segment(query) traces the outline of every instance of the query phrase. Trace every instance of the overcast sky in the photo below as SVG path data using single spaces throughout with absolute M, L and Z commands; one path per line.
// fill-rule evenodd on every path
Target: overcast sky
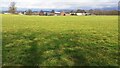
M 2 0 L 1 5 L 1 7 L 7 7 L 5 8 L 9 7 L 10 2 L 14 2 L 12 1 L 16 2 L 16 6 L 19 8 L 34 8 L 49 9 L 47 8 L 52 9 L 70 9 L 77 8 L 75 9 L 80 8 L 100 8 L 109 7 L 107 8 L 112 7 L 117 7 L 118 5 L 118 1 L 120 0 Z

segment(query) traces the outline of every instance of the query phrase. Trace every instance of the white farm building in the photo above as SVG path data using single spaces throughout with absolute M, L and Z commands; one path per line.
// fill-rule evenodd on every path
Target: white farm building
M 76 13 L 77 16 L 81 16 L 86 14 L 85 13 Z

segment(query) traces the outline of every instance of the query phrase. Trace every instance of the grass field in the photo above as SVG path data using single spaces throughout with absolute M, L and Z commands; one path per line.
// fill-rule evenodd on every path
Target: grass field
M 37 65 L 44 66 L 117 66 L 118 52 L 118 20 L 117 22 L 118 17 L 116 16 L 65 16 L 37 16 L 33 16 L 7 15 L 2 15 L 3 19 L 2 27 L 3 31 L 3 43 L 3 65 L 6 66 L 15 66 L 19 65 L 26 66 L 33 66 Z

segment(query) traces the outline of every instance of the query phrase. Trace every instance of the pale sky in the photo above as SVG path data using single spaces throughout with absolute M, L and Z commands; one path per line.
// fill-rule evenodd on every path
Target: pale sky
M 48 8 L 51 9 L 60 9 L 75 8 L 100 8 L 109 7 L 107 8 L 112 7 L 117 7 L 118 5 L 118 1 L 120 0 L 2 0 L 0 8 L 1 7 L 7 7 L 5 8 L 9 7 L 11 1 L 12 3 L 13 1 L 16 2 L 16 7 L 21 8 L 35 8 L 48 9 Z

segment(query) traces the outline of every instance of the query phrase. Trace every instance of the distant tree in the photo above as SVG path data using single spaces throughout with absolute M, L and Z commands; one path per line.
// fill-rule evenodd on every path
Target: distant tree
M 50 12 L 50 16 L 54 16 L 55 14 L 55 10 L 53 10 Z
M 92 14 L 93 14 L 93 11 L 95 10 L 91 9 L 88 11 L 88 12 Z
M 118 15 L 118 11 L 116 10 L 112 10 L 111 13 L 113 15 Z
M 45 11 L 41 10 L 40 12 L 43 13 Z
M 98 9 L 96 9 L 92 12 L 96 15 L 102 15 L 102 10 Z
M 55 13 L 55 10 L 52 10 L 51 13 Z
M 96 15 L 118 15 L 118 11 L 116 10 L 95 10 L 92 12 Z
M 32 15 L 32 11 L 33 10 L 29 9 L 28 10 L 26 13 L 26 15 Z
M 45 15 L 46 16 L 49 14 L 46 12 Z
M 43 16 L 44 15 L 44 11 L 42 9 L 39 13 L 39 15 Z
M 15 8 L 16 3 L 15 2 L 11 2 L 8 12 L 14 14 L 15 14 L 16 10 L 16 6 Z
M 72 11 L 71 9 L 70 13 L 74 13 L 73 9 Z
M 84 11 L 83 9 L 82 12 L 86 13 L 85 9 Z
M 118 11 L 118 15 L 120 16 L 120 11 Z
M 82 10 L 81 9 L 77 9 L 76 13 L 82 13 Z
M 77 13 L 86 13 L 85 10 L 78 9 L 76 12 Z
M 70 12 L 72 16 L 76 15 L 76 11 L 72 10 Z

